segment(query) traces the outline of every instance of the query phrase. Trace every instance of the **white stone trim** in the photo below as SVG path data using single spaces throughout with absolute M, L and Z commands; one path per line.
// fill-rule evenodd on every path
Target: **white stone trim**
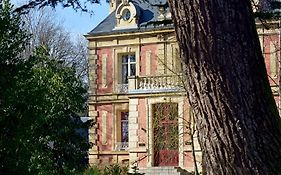
M 107 124 L 108 120 L 107 111 L 102 111 L 102 144 L 105 145 L 106 145 L 108 140 L 107 139 Z
M 107 63 L 108 59 L 107 56 L 108 58 L 107 54 L 102 54 L 102 81 L 101 88 L 107 88 L 107 70 L 108 72 L 107 67 Z
M 129 155 L 130 165 L 137 160 L 137 153 L 136 153 L 132 150 L 136 150 L 138 147 L 138 131 L 139 127 L 138 120 L 138 109 L 139 99 L 129 99 L 129 105 L 132 109 L 136 109 L 134 110 L 130 110 L 129 112 L 129 116 L 128 120 L 129 124 Z

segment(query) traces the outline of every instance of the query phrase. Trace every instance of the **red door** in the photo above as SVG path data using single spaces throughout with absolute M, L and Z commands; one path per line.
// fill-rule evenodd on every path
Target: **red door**
M 154 126 L 154 165 L 157 166 L 178 166 L 178 154 L 179 156 L 178 147 L 178 105 L 175 103 L 160 103 L 154 105 L 153 128 Z

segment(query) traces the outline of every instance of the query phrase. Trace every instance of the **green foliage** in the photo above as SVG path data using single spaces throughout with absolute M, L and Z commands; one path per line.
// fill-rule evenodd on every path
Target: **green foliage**
M 21 53 L 25 46 L 27 39 L 25 33 L 21 28 L 21 23 L 18 15 L 11 13 L 11 6 L 8 1 L 3 1 L 0 10 L 0 114 L 0 125 L 1 129 L 0 138 L 0 174 L 45 174 L 49 175 L 66 174 L 77 174 L 83 172 L 87 165 L 82 161 L 86 157 L 89 146 L 88 141 L 79 134 L 78 129 L 87 128 L 88 124 L 83 124 L 80 120 L 81 115 L 85 111 L 86 91 L 83 87 L 81 81 L 75 77 L 75 71 L 70 68 L 64 67 L 62 63 L 52 59 L 47 54 L 47 50 L 43 47 L 38 48 L 31 57 L 25 60 L 20 59 Z
M 99 167 L 95 166 L 91 166 L 93 167 L 88 168 L 84 173 L 83 175 L 102 175 L 102 171 Z
M 106 167 L 105 167 L 104 171 L 104 175 L 120 175 L 122 171 L 121 166 L 117 164 L 114 164 L 110 165 Z
M 121 165 L 117 164 L 110 164 L 112 165 L 108 165 L 104 167 L 93 166 L 87 169 L 84 173 L 84 175 L 127 175 L 128 173 L 128 166 Z
M 22 23 L 20 22 L 20 18 L 19 14 L 11 13 L 12 7 L 8 0 L 2 0 L 4 1 L 0 1 L 0 14 L 1 12 L 0 19 L 0 64 L 7 64 L 14 63 L 19 61 L 18 57 L 20 52 L 24 50 L 27 39 L 27 37 L 24 32 L 21 28 Z

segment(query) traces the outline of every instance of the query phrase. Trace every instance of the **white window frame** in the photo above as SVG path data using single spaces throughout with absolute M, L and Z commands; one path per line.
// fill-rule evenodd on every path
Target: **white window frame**
M 123 73 L 123 65 L 128 65 L 127 69 L 128 75 L 129 76 L 135 76 L 136 74 L 136 70 L 137 72 L 136 67 L 137 69 L 136 55 L 131 53 L 132 54 L 123 54 L 121 57 L 121 84 L 126 84 L 128 83 L 124 83 L 123 76 L 124 78 Z M 131 66 L 134 65 L 135 67 L 135 75 L 131 75 Z M 124 62 L 123 64 L 123 58 L 127 56 L 128 58 L 128 62 Z M 135 61 L 131 61 L 131 59 L 129 59 L 133 56 L 135 59 Z M 126 77 L 127 82 L 128 81 L 128 77 Z

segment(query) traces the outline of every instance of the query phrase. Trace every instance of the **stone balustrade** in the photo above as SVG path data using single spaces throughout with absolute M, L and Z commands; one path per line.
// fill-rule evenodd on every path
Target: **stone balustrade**
M 156 75 L 154 76 L 129 76 L 128 79 L 128 84 L 118 84 L 117 87 L 117 92 L 120 93 L 140 92 L 149 91 L 174 90 L 178 90 L 183 89 L 183 86 L 182 75 Z
M 183 88 L 183 84 L 182 77 L 181 75 L 157 75 L 155 76 L 139 76 L 129 77 L 128 91 L 130 92 L 134 92 L 139 91 L 139 92 L 148 91 L 170 90 L 178 90 Z
M 182 87 L 182 76 L 176 75 L 160 75 L 158 76 L 142 76 L 138 77 L 138 89 L 169 89 L 178 88 Z

